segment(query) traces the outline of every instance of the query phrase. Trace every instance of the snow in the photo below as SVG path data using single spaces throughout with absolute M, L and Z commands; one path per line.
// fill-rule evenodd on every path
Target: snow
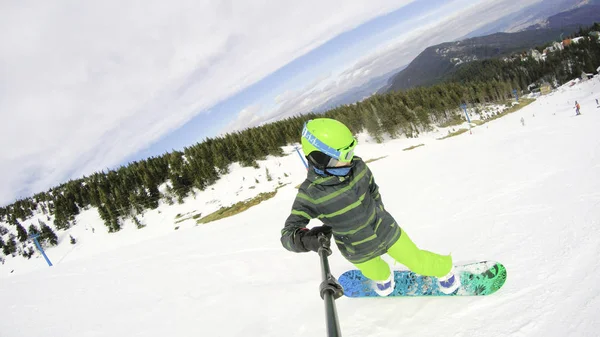
M 515 113 L 474 128 L 473 132 L 439 141 L 448 131 L 442 130 L 416 138 L 389 140 L 382 144 L 370 143 L 362 134 L 357 153 L 366 159 L 388 156 L 370 164 L 387 208 L 419 247 L 441 253 L 452 253 L 457 262 L 490 259 L 502 262 L 508 268 L 508 281 L 498 293 L 487 297 L 440 298 L 340 299 L 336 301 L 343 336 L 596 336 L 600 323 L 600 151 L 600 112 L 595 103 L 600 91 L 598 79 L 560 88 Z M 231 171 L 212 188 L 186 199 L 184 205 L 165 205 L 142 216 L 146 227 L 138 229 L 129 220 L 121 232 L 109 234 L 93 208 L 78 216 L 76 226 L 60 234 L 61 242 L 46 252 L 56 265 L 50 269 L 38 254 L 31 260 L 10 257 L 0 269 L 0 336 L 326 336 L 324 307 L 318 291 L 321 279 L 318 255 L 313 253 L 295 254 L 284 250 L 279 243 L 279 232 L 306 171 L 292 147 L 284 148 L 288 156 L 260 161 L 261 169 L 232 167 Z M 175 224 L 176 215 L 206 214 L 264 191 L 270 191 L 283 183 L 276 196 L 238 215 L 197 227 L 193 218 Z M 329 261 L 335 276 L 352 267 L 335 250 Z M 582 115 L 575 117 L 574 100 L 580 102 Z M 426 144 L 408 152 L 401 150 L 417 144 Z M 68 233 L 77 238 L 77 244 L 70 245 Z M 273 176 L 273 181 L 266 181 L 266 167 Z

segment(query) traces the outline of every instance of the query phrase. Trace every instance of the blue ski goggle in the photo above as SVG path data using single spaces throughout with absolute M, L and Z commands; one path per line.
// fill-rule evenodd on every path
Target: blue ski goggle
M 354 155 L 354 150 L 357 144 L 357 140 L 355 139 L 347 146 L 341 149 L 335 149 L 329 146 L 322 142 L 309 131 L 305 123 L 302 133 L 302 137 L 306 139 L 309 143 L 316 147 L 319 151 L 327 155 L 332 158 L 327 166 L 331 167 L 335 166 L 338 162 L 350 163 Z

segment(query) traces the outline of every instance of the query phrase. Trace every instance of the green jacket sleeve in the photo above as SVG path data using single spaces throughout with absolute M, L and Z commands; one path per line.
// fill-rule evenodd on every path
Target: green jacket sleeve
M 375 182 L 374 177 L 372 173 L 368 167 L 367 166 L 368 173 L 370 177 L 370 181 L 369 186 L 370 193 L 373 199 L 376 203 L 378 208 L 382 209 L 383 211 L 384 207 L 381 196 L 379 192 L 379 190 L 378 186 Z
M 306 195 L 302 192 L 302 186 L 293 204 L 291 213 L 285 222 L 284 228 L 281 231 L 281 242 L 284 248 L 293 252 L 308 252 L 309 250 L 305 248 L 302 242 L 302 237 L 308 229 L 306 227 L 312 218 L 316 218 L 318 214 L 315 209 L 314 205 L 304 198 L 300 197 L 302 195 Z

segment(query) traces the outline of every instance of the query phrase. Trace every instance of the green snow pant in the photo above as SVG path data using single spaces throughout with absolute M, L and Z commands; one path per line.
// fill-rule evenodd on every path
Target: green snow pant
M 414 272 L 421 275 L 428 276 L 442 277 L 448 274 L 452 267 L 452 257 L 449 255 L 441 255 L 420 249 L 413 243 L 403 229 L 400 237 L 389 249 L 386 253 L 396 261 L 404 265 Z M 379 256 L 365 262 L 354 265 L 368 278 L 375 281 L 380 281 L 387 280 L 391 273 L 389 265 Z

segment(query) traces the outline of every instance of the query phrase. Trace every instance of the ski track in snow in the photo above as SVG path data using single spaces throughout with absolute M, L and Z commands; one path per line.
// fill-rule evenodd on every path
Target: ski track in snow
M 340 298 L 336 303 L 343 336 L 597 336 L 600 325 L 600 138 L 600 109 L 591 109 L 600 95 L 600 81 L 596 79 L 570 87 L 564 86 L 519 111 L 473 129 L 473 133 L 438 141 L 441 132 L 424 135 L 416 139 L 397 139 L 376 145 L 363 136 L 356 152 L 366 159 L 388 156 L 370 164 L 386 207 L 419 247 L 441 253 L 452 253 L 456 261 L 498 260 L 508 268 L 507 284 L 494 295 L 483 297 L 359 299 Z M 326 336 L 324 306 L 318 291 L 321 279 L 318 255 L 285 252 L 279 242 L 279 233 L 305 171 L 292 147 L 285 147 L 287 156 L 261 162 L 261 170 L 236 166 L 213 187 L 180 205 L 164 206 L 145 215 L 148 227 L 138 230 L 130 223 L 119 233 L 107 234 L 95 211 L 89 209 L 77 217 L 79 225 L 61 234 L 61 244 L 46 251 L 56 265 L 49 269 L 38 255 L 30 261 L 9 258 L 0 270 L 0 336 L 152 336 Z M 275 197 L 236 216 L 197 227 L 192 219 L 174 223 L 176 214 L 204 214 L 257 194 L 273 190 L 279 181 L 285 185 Z M 329 263 L 335 276 L 352 267 L 335 249 Z M 583 115 L 572 119 L 574 100 L 580 101 Z M 75 247 L 67 243 L 69 232 L 79 238 Z M 275 181 L 265 182 L 264 167 L 268 167 Z M 401 149 L 422 143 L 426 145 L 407 152 Z

